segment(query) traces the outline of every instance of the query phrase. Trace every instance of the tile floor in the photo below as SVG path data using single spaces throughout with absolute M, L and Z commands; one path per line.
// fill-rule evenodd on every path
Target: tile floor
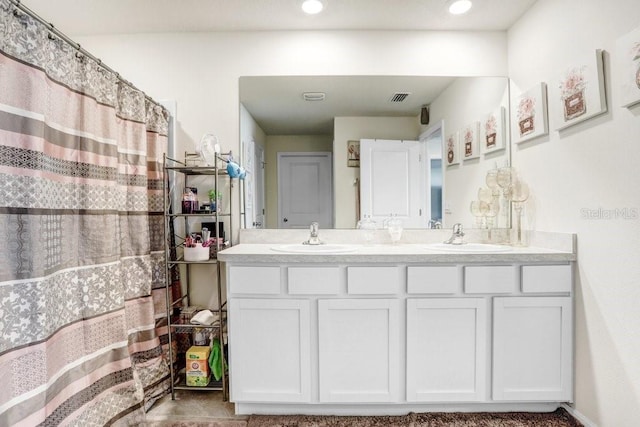
M 216 391 L 206 391 L 176 390 L 176 400 L 172 400 L 170 394 L 165 396 L 153 406 L 146 416 L 147 421 L 154 421 L 177 420 L 183 421 L 194 420 L 202 421 L 209 419 L 213 421 L 230 420 L 247 420 L 249 416 L 236 416 L 234 412 L 234 407 L 233 403 L 222 401 L 222 392 Z

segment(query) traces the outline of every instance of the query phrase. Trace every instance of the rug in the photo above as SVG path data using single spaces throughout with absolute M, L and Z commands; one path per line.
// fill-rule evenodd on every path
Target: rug
M 560 408 L 553 412 L 545 413 L 511 412 L 501 413 L 413 413 L 403 416 L 320 416 L 298 415 L 281 416 L 261 415 L 253 415 L 249 418 L 248 427 L 585 427 L 564 409 Z
M 241 420 L 232 420 L 218 419 L 214 420 L 210 419 L 192 420 L 169 420 L 147 421 L 142 425 L 145 427 L 247 427 L 247 421 Z

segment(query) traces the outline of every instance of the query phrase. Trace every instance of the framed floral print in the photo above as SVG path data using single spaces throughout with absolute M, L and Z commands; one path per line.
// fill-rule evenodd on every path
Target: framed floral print
M 462 148 L 462 159 L 467 160 L 478 158 L 480 154 L 479 135 L 479 122 L 475 121 L 463 127 L 461 131 L 459 132 L 460 144 Z
M 500 150 L 505 148 L 505 110 L 502 106 L 485 115 L 480 122 L 480 151 L 485 154 Z
M 640 28 L 638 28 L 617 40 L 617 55 L 619 62 L 621 89 L 620 93 L 623 107 L 629 107 L 634 105 L 640 103 Z
M 458 132 L 455 132 L 448 135 L 444 143 L 445 146 L 444 149 L 446 160 L 446 164 L 447 166 L 459 164 L 460 163 L 459 154 L 459 143 Z
M 607 111 L 605 92 L 602 50 L 596 50 L 580 60 L 565 68 L 561 73 L 552 87 L 553 91 L 551 97 L 553 101 L 553 122 L 557 130 L 561 130 L 598 115 Z
M 347 143 L 347 167 L 360 167 L 360 140 L 348 140 Z
M 515 98 L 511 108 L 513 112 L 511 125 L 513 142 L 519 143 L 543 136 L 548 134 L 547 105 L 547 87 L 545 83 L 540 83 L 535 86 L 525 91 Z

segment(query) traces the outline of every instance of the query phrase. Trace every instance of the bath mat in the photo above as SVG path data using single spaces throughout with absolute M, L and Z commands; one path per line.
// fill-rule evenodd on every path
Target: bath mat
M 559 408 L 555 412 L 545 413 L 511 412 L 501 413 L 411 413 L 405 416 L 319 416 L 297 415 L 284 416 L 254 415 L 250 416 L 247 427 L 585 427 L 563 409 Z
M 190 419 L 186 420 L 178 420 L 174 419 L 166 420 L 146 421 L 143 425 L 145 427 L 247 427 L 247 421 L 242 420 L 212 419 L 200 418 L 202 419 Z

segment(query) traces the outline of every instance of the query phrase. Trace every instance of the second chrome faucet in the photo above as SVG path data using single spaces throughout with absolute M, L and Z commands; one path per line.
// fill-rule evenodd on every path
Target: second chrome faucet
M 464 243 L 463 239 L 465 234 L 463 230 L 462 224 L 458 223 L 456 223 L 453 227 L 451 236 L 448 240 L 444 241 L 445 244 L 460 245 Z

